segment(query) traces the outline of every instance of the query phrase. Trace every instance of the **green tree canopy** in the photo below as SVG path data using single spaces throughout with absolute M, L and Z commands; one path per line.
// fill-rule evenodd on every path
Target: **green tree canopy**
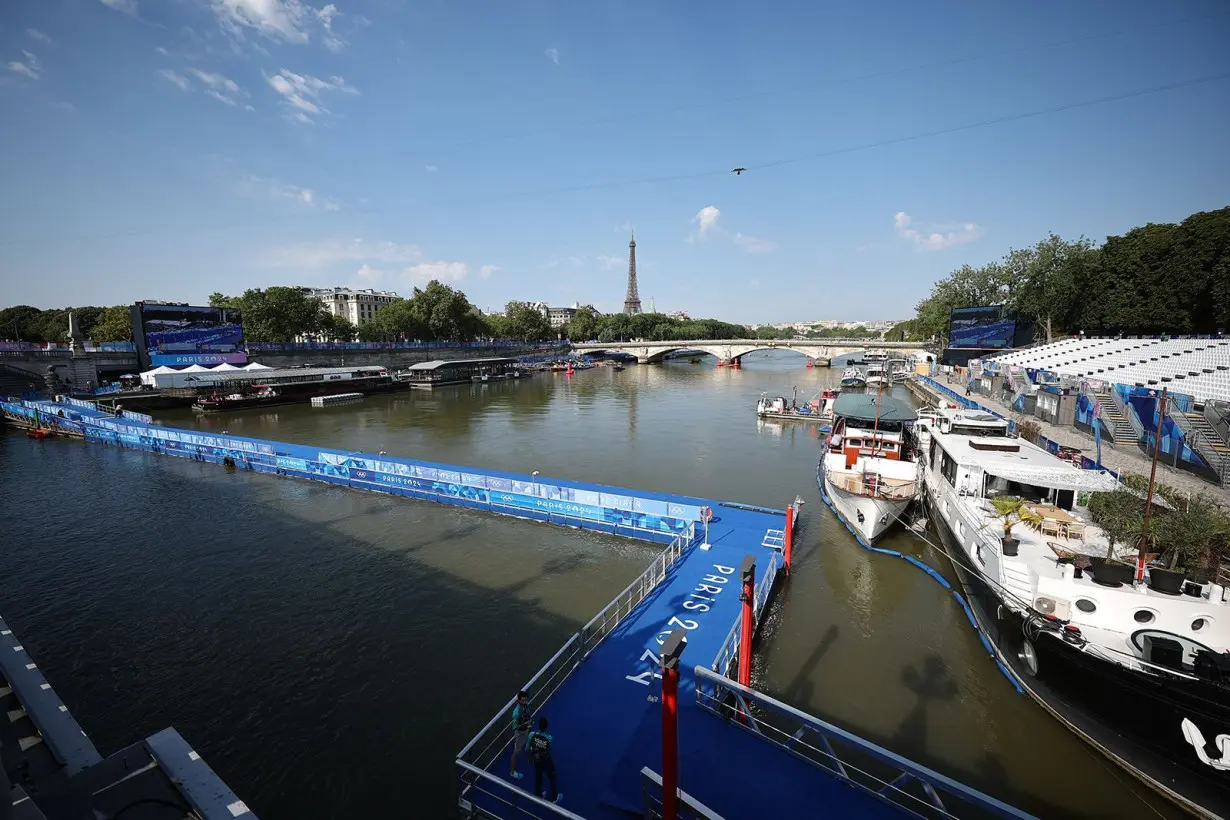
M 126 306 L 114 306 L 102 310 L 100 315 L 93 327 L 91 337 L 94 341 L 107 342 L 132 341 L 132 334 L 130 308 Z
M 506 306 L 504 313 L 504 332 L 507 337 L 526 341 L 547 339 L 556 335 L 540 309 L 522 301 L 510 301 Z

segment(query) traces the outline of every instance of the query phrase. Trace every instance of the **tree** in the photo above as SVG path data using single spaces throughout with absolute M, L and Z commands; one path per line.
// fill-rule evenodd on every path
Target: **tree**
M 266 289 L 248 289 L 237 301 L 242 314 L 245 338 L 251 341 L 264 342 L 289 342 L 302 335 L 314 333 L 322 328 L 324 309 L 323 304 L 304 288 L 277 286 Z
M 591 307 L 587 306 L 578 309 L 566 326 L 567 338 L 577 341 L 585 341 L 596 338 L 599 325 L 595 310 Z
M 461 292 L 432 279 L 423 289 L 416 288 L 410 302 L 418 321 L 424 329 L 424 337 L 433 340 L 467 341 L 473 339 L 481 329 L 481 319 L 465 295 Z
M 326 340 L 338 342 L 349 342 L 354 340 L 358 329 L 344 316 L 334 314 L 326 310 L 321 318 L 320 333 Z M 364 325 L 374 324 L 369 322 Z
M 218 308 L 237 308 L 241 307 L 240 298 L 236 297 L 228 296 L 219 292 L 212 292 L 208 298 L 208 306 Z
M 132 337 L 132 328 L 129 308 L 125 306 L 115 306 L 104 309 L 93 327 L 91 337 L 95 342 L 111 342 L 130 341 Z
M 1012 287 L 1013 297 L 1011 307 L 1019 314 L 1036 318 L 1042 323 L 1047 343 L 1053 339 L 1055 318 L 1063 318 L 1059 312 L 1075 300 L 1075 272 L 1084 260 L 1079 258 L 1093 251 L 1092 242 L 1082 237 L 1074 242 L 1068 242 L 1053 233 L 1032 248 L 1011 250 L 1004 258 L 1003 264 Z
M 539 309 L 521 301 L 510 301 L 506 306 L 504 314 L 505 332 L 508 337 L 526 341 L 546 339 L 554 335 L 547 319 Z

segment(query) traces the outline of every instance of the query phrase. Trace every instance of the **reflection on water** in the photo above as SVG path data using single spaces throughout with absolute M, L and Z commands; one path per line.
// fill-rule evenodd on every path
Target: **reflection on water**
M 106 751 L 174 723 L 264 818 L 451 815 L 451 758 L 557 647 L 647 565 L 656 548 L 603 535 L 147 455 L 3 434 L 0 438 L 0 497 L 5 497 L 0 607 L 88 731 Z M 753 407 L 762 392 L 805 399 L 839 379 L 840 370 L 805 369 L 803 356 L 779 351 L 736 370 L 683 361 L 401 393 L 325 409 L 299 405 L 219 416 L 165 415 L 168 424 L 372 452 L 783 507 L 798 494 L 806 500 L 792 573 L 767 620 L 755 682 L 784 700 L 1047 817 L 1140 816 L 1147 811 L 1136 788 L 1003 680 L 949 594 L 914 566 L 862 550 L 820 502 L 814 478 L 821 437 L 812 425 L 756 420 Z M 942 559 L 908 534 L 895 532 L 885 543 L 943 568 Z

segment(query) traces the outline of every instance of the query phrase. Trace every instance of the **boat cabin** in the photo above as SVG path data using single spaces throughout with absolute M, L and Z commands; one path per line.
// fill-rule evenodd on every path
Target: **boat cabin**
M 511 357 L 498 357 L 466 360 L 444 360 L 420 362 L 396 374 L 396 379 L 413 387 L 429 388 L 439 386 L 471 382 L 475 380 L 501 379 L 506 378 L 519 369 L 518 359 Z
M 869 394 L 843 394 L 832 404 L 835 421 L 828 441 L 829 453 L 844 453 L 846 468 L 852 468 L 860 457 L 872 457 L 899 461 L 908 454 L 909 443 L 906 431 L 917 417 L 908 405 L 894 398 Z

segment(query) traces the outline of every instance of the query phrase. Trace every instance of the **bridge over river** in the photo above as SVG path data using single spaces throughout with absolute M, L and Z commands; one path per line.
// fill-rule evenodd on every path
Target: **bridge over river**
M 580 353 L 622 353 L 636 356 L 639 364 L 659 362 L 669 354 L 683 350 L 700 350 L 717 358 L 720 365 L 737 365 L 744 356 L 755 351 L 783 349 L 801 353 L 812 359 L 830 362 L 836 356 L 873 350 L 895 351 L 903 357 L 918 354 L 930 356 L 935 354 L 920 348 L 917 342 L 891 342 L 875 340 L 829 338 L 812 340 L 791 339 L 775 340 L 751 339 L 606 342 L 573 343 L 573 349 Z

